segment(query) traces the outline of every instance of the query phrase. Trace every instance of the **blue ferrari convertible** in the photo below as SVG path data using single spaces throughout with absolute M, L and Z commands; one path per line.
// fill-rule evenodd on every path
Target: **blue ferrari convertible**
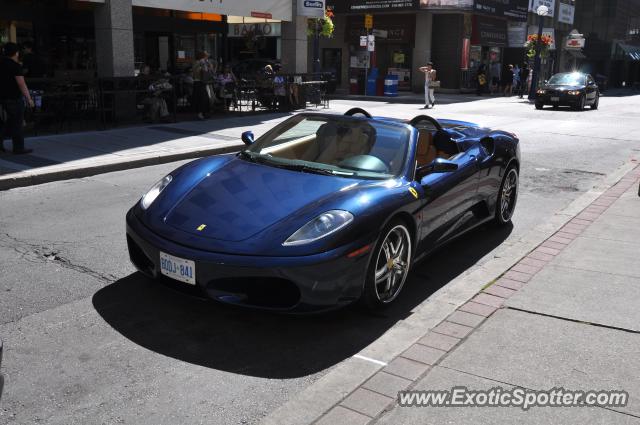
M 225 303 L 279 311 L 319 311 L 360 301 L 371 309 L 383 308 L 398 298 L 412 265 L 441 245 L 488 220 L 503 225 L 510 221 L 517 201 L 520 154 L 517 136 L 466 122 L 436 119 L 423 114 L 408 121 L 372 116 L 357 107 L 344 115 L 303 113 L 290 117 L 256 140 L 250 131 L 241 136 L 247 147 L 239 153 L 202 158 L 182 166 L 160 180 L 131 209 L 126 216 L 128 249 L 135 268 L 148 276 L 173 282 Z

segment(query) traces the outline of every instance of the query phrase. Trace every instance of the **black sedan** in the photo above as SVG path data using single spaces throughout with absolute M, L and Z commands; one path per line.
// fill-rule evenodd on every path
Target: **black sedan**
M 577 72 L 554 74 L 548 81 L 537 90 L 535 105 L 536 109 L 541 109 L 546 105 L 551 105 L 555 108 L 562 106 L 570 106 L 575 110 L 582 110 L 588 105 L 593 109 L 598 109 L 600 93 L 598 86 L 591 75 Z

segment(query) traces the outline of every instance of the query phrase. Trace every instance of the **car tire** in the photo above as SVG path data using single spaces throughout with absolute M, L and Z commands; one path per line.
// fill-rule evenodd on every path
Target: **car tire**
M 538 110 L 539 110 L 543 109 L 544 105 L 545 104 L 539 103 L 536 102 L 535 104 L 535 108 Z
M 508 167 L 502 180 L 497 196 L 494 220 L 496 225 L 503 226 L 510 222 L 516 206 L 518 194 L 518 187 L 519 177 L 517 167 L 513 166 Z
M 400 219 L 394 219 L 381 232 L 372 254 L 366 276 L 361 302 L 368 311 L 378 311 L 387 307 L 397 298 L 403 287 L 408 275 L 413 257 L 413 240 L 411 232 L 406 222 Z
M 597 110 L 599 106 L 599 94 L 596 94 L 596 97 L 592 105 L 591 104 L 591 109 L 593 110 Z
M 585 96 L 583 95 L 582 94 L 579 98 L 577 103 L 575 104 L 573 109 L 577 111 L 583 111 L 585 107 Z

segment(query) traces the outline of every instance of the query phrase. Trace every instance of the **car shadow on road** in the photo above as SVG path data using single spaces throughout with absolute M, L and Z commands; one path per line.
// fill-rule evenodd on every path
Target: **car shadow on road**
M 413 309 L 436 291 L 467 270 L 504 241 L 512 231 L 511 226 L 498 229 L 488 226 L 472 232 L 443 248 L 416 266 L 395 304 L 383 312 L 373 315 L 356 306 L 318 315 L 303 316 L 281 315 L 236 308 L 188 295 L 135 273 L 99 290 L 92 298 L 93 305 L 102 318 L 121 334 L 133 342 L 156 353 L 201 366 L 249 376 L 278 379 L 297 378 L 317 373 L 333 366 L 360 351 L 378 338 L 396 323 L 408 317 Z

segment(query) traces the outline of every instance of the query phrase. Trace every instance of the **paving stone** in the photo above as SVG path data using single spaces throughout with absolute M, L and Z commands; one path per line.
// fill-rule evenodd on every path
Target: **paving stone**
M 333 408 L 319 420 L 314 424 L 319 425 L 364 425 L 368 424 L 371 418 L 341 406 L 337 406 Z
M 382 371 L 377 373 L 366 382 L 363 386 L 365 388 L 387 396 L 393 398 L 397 398 L 397 393 L 402 390 L 406 389 L 412 382 L 412 380 L 402 378 Z
M 444 351 L 448 351 L 460 341 L 460 338 L 453 337 L 448 335 L 441 334 L 439 333 L 429 332 L 417 342 L 420 344 L 439 349 Z M 483 316 L 477 316 L 483 318 Z
M 489 306 L 498 308 L 502 306 L 504 299 L 502 298 L 491 295 L 490 294 L 480 293 L 473 298 L 472 301 L 482 304 L 489 305 Z
M 582 212 L 576 216 L 576 218 L 584 220 L 588 220 L 593 221 L 597 219 L 600 215 L 601 214 L 596 213 L 586 212 Z
M 402 358 L 403 357 L 429 365 L 435 364 L 446 352 L 442 350 L 437 349 L 418 344 L 413 344 L 402 354 Z
M 537 268 L 541 268 L 545 266 L 548 262 L 539 260 L 532 258 L 526 257 L 521 260 L 520 260 L 518 264 L 521 264 L 533 266 Z
M 587 226 L 591 224 L 593 222 L 589 220 L 580 219 L 578 218 L 574 218 L 568 223 L 575 224 L 585 226 Z
M 486 318 L 479 315 L 457 310 L 447 318 L 447 321 L 475 328 L 477 326 Z M 505 287 L 501 289 L 506 289 Z
M 459 311 L 464 311 L 482 316 L 487 317 L 496 311 L 496 307 L 478 303 L 470 301 L 459 307 Z
M 527 274 L 531 274 L 531 275 L 536 273 L 540 270 L 541 266 L 535 266 L 531 265 L 523 264 L 520 262 L 511 268 L 510 271 L 513 271 Z
M 543 246 L 541 246 L 537 248 L 536 249 L 534 252 L 538 252 L 551 255 L 558 255 L 561 251 L 560 249 L 556 249 Z
M 557 236 L 571 240 L 574 240 L 577 236 L 576 234 L 572 233 L 568 233 L 560 231 L 559 231 L 555 233 L 555 236 Z
M 510 270 L 503 275 L 503 277 L 525 283 L 529 281 L 531 279 L 532 275 L 531 273 L 526 273 Z
M 472 327 L 462 325 L 454 323 L 447 321 L 443 321 L 431 330 L 434 332 L 440 333 L 458 338 L 463 338 L 469 334 L 473 329 Z
M 383 370 L 386 372 L 414 381 L 429 369 L 429 366 L 423 363 L 418 362 L 402 357 L 395 357 Z
M 556 234 L 547 240 L 548 241 L 554 242 L 562 244 L 567 245 L 571 243 L 573 239 L 563 237 Z
M 503 298 L 508 298 L 516 292 L 516 291 L 511 289 L 496 285 L 492 285 L 484 290 L 484 292 L 493 295 Z
M 495 285 L 498 285 L 507 288 L 515 290 L 518 290 L 522 288 L 525 284 L 525 283 L 502 277 L 496 281 Z
M 550 248 L 554 249 L 561 250 L 565 248 L 567 244 L 556 242 L 550 240 L 546 240 L 541 246 L 542 247 Z
M 547 262 L 553 260 L 554 256 L 540 252 L 538 252 L 534 250 L 534 251 L 528 254 L 527 257 L 530 258 Z
M 363 388 L 358 388 L 345 399 L 342 401 L 341 405 L 360 413 L 373 417 L 374 417 L 383 411 L 388 405 L 394 401 L 394 399 Z

